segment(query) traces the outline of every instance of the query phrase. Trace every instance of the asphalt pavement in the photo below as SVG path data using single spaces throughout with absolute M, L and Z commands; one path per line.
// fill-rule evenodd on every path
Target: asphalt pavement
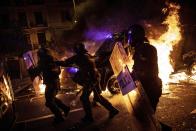
M 90 123 L 85 123 L 81 122 L 81 118 L 83 117 L 84 113 L 80 101 L 78 101 L 74 93 L 68 93 L 66 94 L 59 94 L 58 96 L 65 104 L 70 105 L 75 99 L 76 101 L 75 106 L 71 105 L 71 110 L 69 114 L 65 119 L 65 121 L 59 124 L 53 124 L 53 116 L 49 110 L 45 107 L 44 102 L 44 97 L 43 95 L 35 97 L 30 98 L 21 98 L 16 101 L 16 107 L 17 117 L 15 125 L 12 130 L 29 131 L 33 130 L 40 131 L 46 130 L 49 131 L 59 131 L 74 130 L 78 130 L 93 131 L 91 130 L 108 131 L 112 130 L 115 131 L 139 131 L 143 130 L 148 131 L 153 131 L 155 127 L 152 122 L 148 119 L 144 122 L 140 122 L 133 114 L 132 107 L 124 102 L 124 99 L 121 94 L 115 95 L 113 96 L 108 93 L 105 93 L 104 96 L 121 112 L 112 119 L 108 119 L 109 112 L 105 108 L 100 105 L 92 107 L 93 111 L 93 116 L 96 122 Z
M 68 92 L 70 93 L 62 93 L 57 96 L 66 104 L 70 105 L 75 99 L 76 101 L 75 106 L 71 105 L 71 110 L 69 114 L 65 119 L 65 121 L 59 124 L 53 124 L 53 116 L 49 110 L 45 107 L 44 96 L 42 95 L 38 96 L 34 96 L 21 98 L 16 100 L 16 115 L 17 117 L 15 125 L 12 130 L 29 131 L 33 130 L 38 131 L 45 131 L 43 130 L 52 131 L 80 130 L 90 131 L 94 130 L 99 131 L 151 131 L 156 130 L 152 124 L 152 122 L 138 120 L 133 113 L 133 108 L 125 102 L 125 100 L 121 94 L 115 95 L 113 96 L 107 93 L 103 95 L 121 112 L 112 119 L 108 119 L 108 111 L 101 106 L 101 105 L 93 107 L 93 115 L 95 122 L 90 124 L 80 122 L 80 120 L 84 114 L 80 101 L 77 101 L 76 98 L 75 93 Z M 171 127 L 172 127 L 172 131 L 195 131 L 196 129 L 196 85 L 192 84 L 170 84 L 168 92 L 162 94 L 160 101 L 157 108 L 156 115 L 155 115 L 158 120 Z
M 160 99 L 160 101 L 157 108 L 156 115 L 157 119 L 162 122 L 172 127 L 173 129 L 173 131 L 196 131 L 196 84 L 182 83 L 180 84 L 170 84 L 168 93 L 163 93 Z

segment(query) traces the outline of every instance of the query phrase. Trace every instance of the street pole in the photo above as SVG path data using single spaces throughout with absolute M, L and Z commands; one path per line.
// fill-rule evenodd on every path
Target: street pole
M 74 13 L 74 23 L 76 23 L 77 22 L 76 17 L 76 7 L 75 0 L 73 0 Z

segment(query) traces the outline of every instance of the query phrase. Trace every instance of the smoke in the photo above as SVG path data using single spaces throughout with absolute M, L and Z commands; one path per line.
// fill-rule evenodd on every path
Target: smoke
M 85 45 L 90 48 L 96 48 L 101 45 L 106 38 L 112 34 L 118 32 L 120 32 L 126 29 L 132 24 L 137 23 L 145 25 L 145 21 L 157 21 L 151 23 L 161 23 L 165 16 L 160 15 L 161 13 L 161 9 L 165 6 L 162 0 L 139 0 L 141 1 L 135 0 L 80 0 L 81 3 L 77 4 L 77 0 L 75 0 L 76 2 L 76 7 L 75 14 L 77 22 L 71 30 L 64 32 L 62 36 L 63 40 L 61 43 L 66 46 L 67 49 L 70 49 L 73 45 L 75 43 L 79 41 L 84 41 L 82 42 L 89 43 Z
M 85 34 L 83 37 L 88 40 L 91 39 L 97 41 L 95 40 L 105 39 L 105 37 L 109 34 L 122 31 L 123 30 L 128 28 L 131 24 L 136 23 L 142 23 L 143 20 L 147 20 L 157 18 L 155 17 L 160 17 L 161 7 L 165 5 L 164 4 L 160 2 L 158 2 L 154 0 L 139 0 L 141 1 L 133 0 L 87 0 L 76 6 L 76 15 L 79 24 L 82 21 L 86 23 L 86 28 L 83 30 L 79 30 L 81 31 Z

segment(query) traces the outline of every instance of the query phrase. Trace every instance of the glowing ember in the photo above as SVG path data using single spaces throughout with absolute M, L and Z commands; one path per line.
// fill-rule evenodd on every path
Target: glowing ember
M 170 76 L 171 80 L 170 78 L 170 82 L 177 83 L 184 81 L 186 81 L 188 77 L 186 73 L 184 72 L 179 72 L 181 73 L 177 73 Z
M 43 80 L 40 80 L 39 87 L 39 92 L 40 94 L 44 94 L 46 86 L 47 85 L 43 84 Z
M 64 77 L 63 76 L 64 68 L 61 68 L 61 72 L 59 76 L 60 80 Z
M 174 74 L 173 73 L 170 77 L 170 82 L 177 83 L 183 82 L 195 84 L 196 82 L 196 63 L 195 63 L 192 68 L 191 71 L 190 75 L 187 71 L 185 71 Z
M 173 49 L 173 46 L 177 44 L 178 44 L 181 39 L 181 29 L 179 25 L 180 25 L 178 12 L 179 12 L 180 7 L 177 5 L 170 3 L 168 6 L 169 14 L 163 24 L 166 24 L 168 27 L 167 31 L 159 37 L 160 38 L 156 40 L 154 39 L 149 39 L 150 43 L 156 47 L 157 48 L 158 56 L 159 74 L 159 76 L 162 80 L 164 85 L 168 83 L 170 74 L 173 72 L 173 68 L 170 62 L 170 54 Z
M 194 75 L 196 75 L 196 62 L 195 62 L 192 68 L 191 73 Z

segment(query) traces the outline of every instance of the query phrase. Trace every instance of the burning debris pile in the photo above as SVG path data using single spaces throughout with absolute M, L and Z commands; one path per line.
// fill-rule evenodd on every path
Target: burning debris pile
M 158 53 L 158 59 L 159 71 L 159 75 L 162 80 L 164 85 L 168 83 L 170 80 L 170 75 L 174 70 L 171 62 L 172 60 L 170 56 L 172 51 L 173 51 L 175 45 L 178 44 L 182 37 L 181 32 L 181 30 L 179 18 L 179 11 L 180 7 L 177 5 L 173 4 L 169 4 L 168 6 L 169 7 L 165 9 L 169 11 L 168 17 L 167 15 L 165 22 L 164 20 L 163 24 L 167 25 L 167 31 L 163 34 L 157 39 L 153 39 L 151 38 L 149 39 L 150 43 L 154 45 L 157 49 Z
M 173 74 L 170 75 L 171 79 L 170 82 L 175 83 L 186 83 L 195 84 L 196 82 L 196 53 L 195 51 L 191 51 L 183 55 L 183 60 L 185 64 L 184 63 L 184 68 L 178 71 L 177 73 Z
M 169 83 L 174 83 L 185 82 L 185 81 L 193 83 L 196 82 L 195 75 L 196 77 L 195 70 L 195 65 L 193 65 L 189 74 L 186 73 L 186 71 L 183 71 L 179 73 L 172 74 L 174 71 L 174 69 L 172 65 L 175 61 L 172 60 L 171 55 L 172 51 L 174 51 L 174 48 L 179 44 L 182 37 L 181 31 L 182 31 L 180 24 L 179 17 L 179 12 L 180 6 L 173 4 L 170 3 L 168 6 L 167 11 L 168 9 L 169 13 L 166 19 L 163 23 L 164 25 L 165 23 L 168 27 L 167 31 L 158 38 L 160 39 L 149 39 L 151 44 L 152 44 L 157 48 L 158 54 L 159 71 L 159 75 L 162 79 L 164 85 L 165 85 Z

